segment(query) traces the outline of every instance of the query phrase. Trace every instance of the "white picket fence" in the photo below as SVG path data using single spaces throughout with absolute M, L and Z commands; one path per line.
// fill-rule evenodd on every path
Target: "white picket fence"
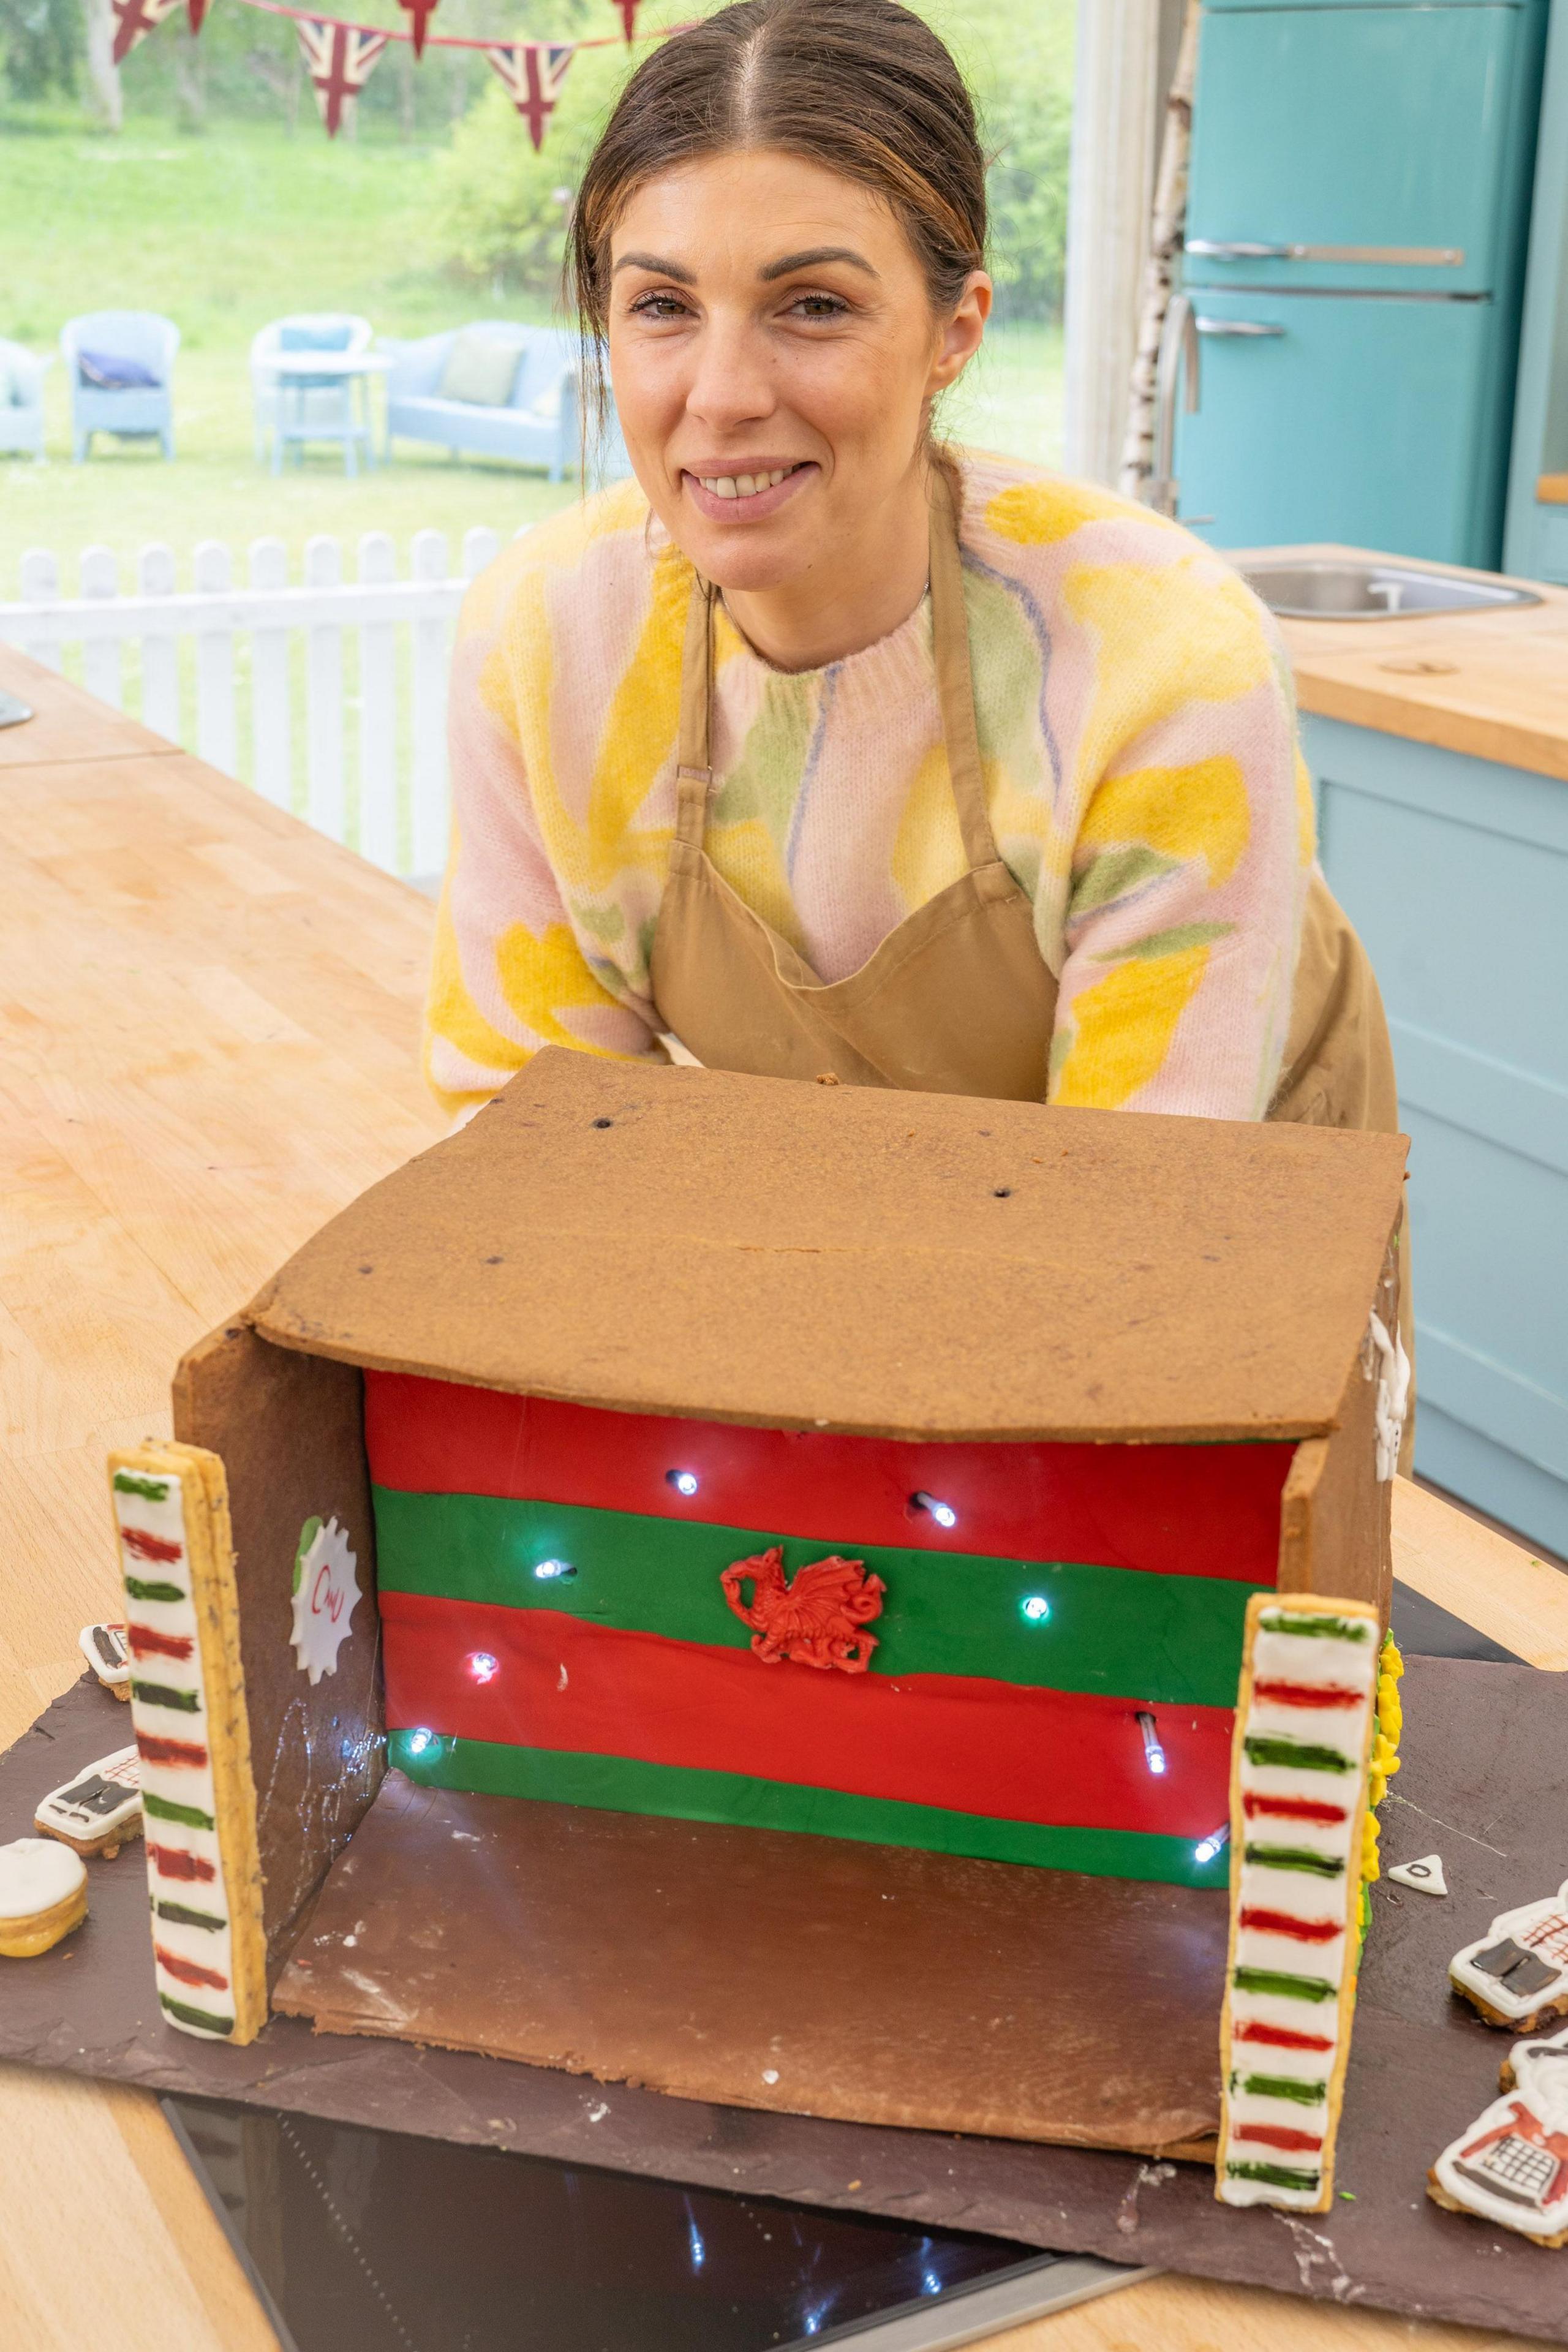
M 478 527 L 464 533 L 459 572 L 452 573 L 447 534 L 430 528 L 412 536 L 405 576 L 400 576 L 392 536 L 374 530 L 359 538 L 354 579 L 345 580 L 342 543 L 323 534 L 306 542 L 302 581 L 290 583 L 285 542 L 266 537 L 249 545 L 242 585 L 227 545 L 209 540 L 194 550 L 192 588 L 178 590 L 175 555 L 164 545 L 145 546 L 136 559 L 134 589 L 122 591 L 115 552 L 99 545 L 82 551 L 78 594 L 63 593 L 58 558 L 37 550 L 21 559 L 18 603 L 0 604 L 0 640 L 77 677 L 94 693 L 388 870 L 426 879 L 439 872 L 446 857 L 448 801 L 445 734 L 447 679 L 453 621 L 468 583 L 500 551 L 497 532 Z

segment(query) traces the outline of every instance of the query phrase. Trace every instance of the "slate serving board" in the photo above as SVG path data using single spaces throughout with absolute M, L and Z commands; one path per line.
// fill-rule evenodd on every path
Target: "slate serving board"
M 1384 1862 L 1441 1852 L 1452 1895 L 1441 1901 L 1381 1883 L 1363 1974 L 1337 2166 L 1342 2195 L 1327 2216 L 1230 2211 L 1214 2202 L 1211 2174 L 1198 2166 L 1151 2167 L 1118 2155 L 804 2118 L 702 2104 L 477 2055 L 311 2032 L 302 2021 L 277 2017 L 248 2050 L 199 2042 L 164 2027 L 153 1997 L 144 1873 L 137 1846 L 89 1865 L 91 1913 L 85 1927 L 39 1960 L 0 1963 L 0 2058 L 185 2094 L 219 2095 L 313 2115 L 690 2182 L 999 2234 L 1044 2246 L 1568 2343 L 1568 2259 L 1431 2205 L 1424 2173 L 1437 2150 L 1491 2100 L 1510 2037 L 1487 2028 L 1447 1991 L 1447 1959 L 1507 1906 L 1547 1893 L 1568 1878 L 1568 1677 L 1447 1658 L 1412 1658 L 1405 1681 L 1405 1765 L 1383 1812 Z M 85 1676 L 0 1761 L 0 1840 L 30 1833 L 32 1809 L 44 1791 L 127 1738 L 127 1711 Z

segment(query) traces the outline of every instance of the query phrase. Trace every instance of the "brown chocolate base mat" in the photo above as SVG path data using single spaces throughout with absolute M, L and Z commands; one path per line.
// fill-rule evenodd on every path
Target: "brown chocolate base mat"
M 1447 1959 L 1505 1906 L 1552 1890 L 1568 1875 L 1568 1678 L 1519 1667 L 1415 1658 L 1405 1682 L 1405 1764 L 1383 1812 L 1385 1862 L 1440 1852 L 1452 1892 L 1447 1900 L 1378 1885 L 1340 2138 L 1337 2200 L 1329 2215 L 1222 2209 L 1206 2169 L 1100 2151 L 831 2121 L 701 2103 L 506 2060 L 384 2040 L 313 2033 L 301 2020 L 277 2016 L 246 2051 L 197 2041 L 163 2024 L 153 1995 L 144 1875 L 137 1847 L 89 1864 L 91 1912 L 85 1927 L 40 1959 L 0 1961 L 0 2059 L 544 2156 L 559 2160 L 1003 2235 L 1035 2244 L 1568 2344 L 1568 2252 L 1554 2253 L 1431 2204 L 1424 2176 L 1436 2153 L 1494 2096 L 1510 2037 L 1489 2029 L 1447 1990 Z M 30 1832 L 33 1805 L 70 1772 L 123 1742 L 123 1710 L 87 1677 L 0 1760 L 0 1841 Z M 1092 1943 L 1054 1957 L 1093 2003 L 1100 1958 Z
M 1211 2154 L 1220 2118 L 1217 2040 L 1228 1927 L 1225 1893 L 1084 1875 L 889 1846 L 430 1789 L 392 1771 L 324 1885 L 273 1995 L 273 2008 L 331 2032 L 384 2035 L 549 2065 L 685 2097 L 840 2120 L 1166 2154 Z M 1095 1976 L 1094 1997 L 1085 1999 L 1083 1960 Z

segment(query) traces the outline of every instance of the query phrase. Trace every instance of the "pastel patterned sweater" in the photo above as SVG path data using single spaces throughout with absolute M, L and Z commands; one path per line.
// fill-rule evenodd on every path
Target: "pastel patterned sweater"
M 964 453 L 961 534 L 978 730 L 999 855 L 1031 898 L 1040 952 L 1060 984 L 1048 1089 L 1050 1101 L 1249 1118 L 1264 1115 L 1279 1073 L 1314 835 L 1286 661 L 1268 616 L 1232 571 L 1179 528 L 1106 492 L 1006 460 Z M 691 571 L 629 481 L 562 513 L 517 541 L 472 587 L 459 626 L 449 719 L 455 821 L 426 1013 L 426 1069 L 454 1114 L 488 1098 L 545 1042 L 615 1056 L 662 1055 L 648 975 L 674 823 L 678 687 Z M 819 671 L 784 675 L 764 662 L 719 611 L 708 849 L 723 878 L 829 982 L 858 970 L 890 929 L 965 869 L 940 726 L 928 597 L 890 636 Z

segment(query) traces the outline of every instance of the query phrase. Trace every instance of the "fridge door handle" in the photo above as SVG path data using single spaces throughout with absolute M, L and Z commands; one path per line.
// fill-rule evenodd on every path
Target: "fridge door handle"
M 1288 244 L 1250 241 L 1229 241 L 1191 238 L 1184 240 L 1184 250 L 1191 255 L 1217 260 L 1292 258 L 1299 249 Z
M 1219 319 L 1203 315 L 1194 315 L 1192 323 L 1198 335 L 1205 336 L 1241 339 L 1260 339 L 1283 337 L 1287 330 L 1280 324 L 1246 320 Z
M 1382 267 L 1463 267 L 1466 257 L 1464 249 L 1457 247 L 1340 245 L 1215 240 L 1194 237 L 1184 242 L 1187 255 L 1219 260 L 1279 259 L 1338 265 Z

